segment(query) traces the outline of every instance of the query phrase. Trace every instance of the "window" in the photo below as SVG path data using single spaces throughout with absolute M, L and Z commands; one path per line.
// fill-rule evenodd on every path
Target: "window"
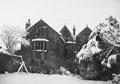
M 38 51 L 47 51 L 47 47 L 46 49 L 48 40 L 47 39 L 43 39 L 37 38 L 39 39 L 34 39 L 32 40 L 33 44 L 33 50 Z
M 39 50 L 37 51 L 42 50 L 40 51 L 45 50 L 46 50 L 46 43 L 48 42 L 42 41 L 34 41 L 33 44 L 33 49 L 35 50 Z

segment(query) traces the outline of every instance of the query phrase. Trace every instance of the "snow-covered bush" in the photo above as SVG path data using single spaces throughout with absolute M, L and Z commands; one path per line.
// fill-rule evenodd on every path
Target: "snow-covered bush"
M 101 23 L 93 29 L 91 34 L 90 35 L 89 40 L 87 44 L 83 45 L 82 49 L 78 52 L 76 57 L 79 59 L 79 67 L 86 67 L 83 71 L 82 69 L 84 68 L 79 68 L 80 72 L 80 75 L 81 73 L 83 78 L 84 77 L 88 78 L 87 77 L 87 75 L 88 75 L 93 71 L 99 71 L 100 73 L 96 74 L 96 76 L 93 76 L 92 74 L 91 78 L 90 77 L 90 76 L 88 77 L 89 79 L 94 79 L 92 78 L 95 77 L 99 74 L 102 72 L 104 72 L 102 68 L 107 68 L 104 70 L 109 69 L 110 71 L 111 69 L 110 74 L 114 72 L 116 72 L 116 73 L 118 72 L 112 69 L 113 65 L 118 65 L 116 64 L 120 63 L 120 61 L 118 61 L 120 58 L 118 58 L 120 55 L 115 55 L 118 54 L 119 54 L 119 50 L 117 50 L 120 46 L 120 28 L 119 24 L 117 20 L 111 16 L 107 18 L 106 17 L 106 21 L 105 23 Z M 90 69 L 88 65 L 90 63 L 96 68 L 92 68 Z M 85 72 L 86 73 L 88 73 L 86 74 L 82 74 Z M 112 51 L 115 50 L 116 52 Z M 119 66 L 115 66 L 117 67 Z M 93 60 L 94 59 L 96 60 Z M 97 67 L 98 66 L 100 67 Z M 95 69 L 97 70 L 94 70 Z
M 90 39 L 87 44 L 83 45 L 82 49 L 77 53 L 77 58 L 81 60 L 87 58 L 91 57 L 92 56 L 97 53 L 100 53 L 102 50 L 103 52 L 103 50 L 100 45 L 102 43 L 100 43 L 100 39 L 101 39 L 104 39 L 104 42 L 107 42 L 113 45 L 113 46 L 120 47 L 120 31 L 119 24 L 116 19 L 111 16 L 105 20 L 109 21 L 106 23 L 108 24 L 103 23 L 99 24 L 96 28 L 94 28 L 90 36 Z M 99 39 L 97 37 L 101 38 Z
M 100 63 L 103 65 L 108 67 L 109 68 L 113 67 L 112 66 L 112 65 L 117 64 L 117 56 L 120 56 L 120 55 L 114 54 L 112 55 L 110 55 L 106 61 L 105 59 Z
M 83 45 L 82 50 L 81 48 L 80 52 L 77 53 L 77 57 L 79 60 L 79 64 L 82 59 L 84 59 L 89 58 L 95 54 L 101 52 L 103 50 L 99 48 L 99 43 L 96 39 L 96 36 L 94 37 L 93 38 L 89 40 L 87 44 Z
M 61 66 L 58 71 L 59 74 L 64 75 L 71 75 L 71 72 L 69 71 L 65 68 Z

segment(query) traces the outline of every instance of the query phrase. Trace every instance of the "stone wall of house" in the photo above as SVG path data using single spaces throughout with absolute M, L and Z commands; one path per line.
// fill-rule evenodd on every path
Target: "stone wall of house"
M 50 71 L 53 71 L 53 73 L 57 73 L 55 72 L 60 68 L 58 67 L 63 66 L 64 56 L 64 44 L 60 37 L 60 36 L 57 32 L 47 25 L 47 29 L 46 27 L 44 36 L 40 37 L 42 36 L 37 35 L 37 32 L 40 27 L 44 26 L 44 24 L 40 23 L 42 24 L 38 24 L 34 26 L 34 28 L 27 37 L 27 39 L 29 39 L 31 43 L 31 45 L 26 47 L 24 46 L 23 46 L 21 51 L 20 51 L 22 54 L 23 58 L 25 61 L 27 67 L 30 72 L 37 73 L 50 73 Z M 33 51 L 32 48 L 33 44 L 32 46 L 32 39 L 36 39 L 34 38 L 43 38 L 48 40 L 47 45 L 47 52 L 43 53 L 42 51 L 39 56 L 36 56 L 36 51 Z

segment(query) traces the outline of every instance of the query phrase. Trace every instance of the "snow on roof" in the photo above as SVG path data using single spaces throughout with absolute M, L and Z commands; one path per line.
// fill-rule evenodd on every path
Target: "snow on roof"
M 34 39 L 31 40 L 33 41 L 50 41 L 48 39 L 38 38 Z
M 68 41 L 65 43 L 74 44 L 77 42 Z
M 61 34 L 60 37 L 65 44 L 65 41 L 63 37 L 62 36 Z

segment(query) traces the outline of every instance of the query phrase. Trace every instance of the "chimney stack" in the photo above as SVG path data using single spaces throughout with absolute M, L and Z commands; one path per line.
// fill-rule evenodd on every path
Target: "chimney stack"
M 76 29 L 74 25 L 73 30 L 73 34 L 75 37 L 76 33 Z
M 28 19 L 28 21 L 25 26 L 25 29 L 29 28 L 31 25 L 30 19 Z

